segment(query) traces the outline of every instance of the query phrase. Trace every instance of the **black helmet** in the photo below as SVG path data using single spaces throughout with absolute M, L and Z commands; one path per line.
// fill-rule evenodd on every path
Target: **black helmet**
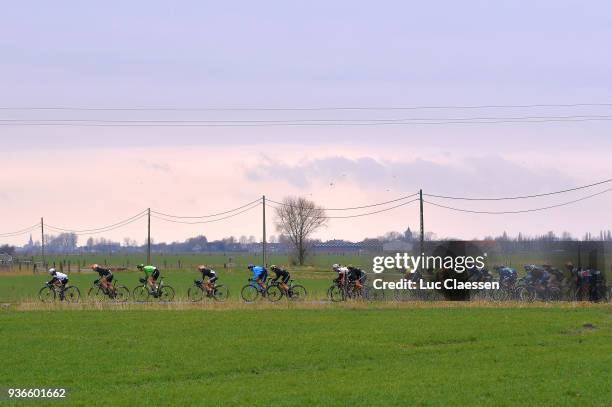
M 249 269 L 253 269 L 254 267 L 254 265 L 252 264 L 250 264 L 246 267 Z

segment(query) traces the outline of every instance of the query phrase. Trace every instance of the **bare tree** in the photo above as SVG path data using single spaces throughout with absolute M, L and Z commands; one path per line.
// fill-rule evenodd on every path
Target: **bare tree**
M 303 265 L 309 248 L 308 243 L 311 236 L 314 232 L 327 224 L 327 220 L 324 209 L 316 205 L 314 202 L 302 197 L 285 197 L 281 205 L 276 208 L 276 225 L 277 231 L 288 237 L 295 251 L 299 265 Z

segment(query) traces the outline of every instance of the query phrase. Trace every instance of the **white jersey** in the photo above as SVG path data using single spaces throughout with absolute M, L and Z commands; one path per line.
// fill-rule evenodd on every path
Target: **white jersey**
M 339 275 L 342 274 L 347 274 L 349 270 L 348 269 L 347 267 L 343 266 L 344 267 L 340 267 L 336 269 L 336 271 Z
M 65 274 L 60 272 L 56 272 L 54 275 L 54 278 L 57 278 L 59 280 L 67 280 L 68 278 L 69 277 Z

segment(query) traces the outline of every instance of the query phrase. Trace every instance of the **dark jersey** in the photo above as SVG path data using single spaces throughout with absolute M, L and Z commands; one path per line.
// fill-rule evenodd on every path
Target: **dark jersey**
M 278 268 L 274 268 L 271 270 L 275 273 L 275 277 L 274 280 L 278 280 L 280 278 L 286 278 L 290 276 L 289 272 L 288 271 L 277 267 Z
M 96 267 L 95 269 L 94 267 L 94 271 L 98 273 L 100 277 L 104 277 L 107 276 L 112 275 L 112 273 L 110 269 L 101 267 Z
M 214 270 L 206 268 L 202 269 L 200 269 L 200 273 L 201 272 L 203 277 L 207 277 L 210 279 L 216 277 L 216 273 Z
M 365 273 L 361 269 L 354 267 L 348 267 L 349 272 L 348 275 L 349 280 L 354 281 L 362 279 L 365 275 Z

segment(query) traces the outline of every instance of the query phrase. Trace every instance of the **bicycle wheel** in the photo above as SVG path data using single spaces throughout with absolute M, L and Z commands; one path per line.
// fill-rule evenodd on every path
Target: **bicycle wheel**
M 547 294 L 547 301 L 560 301 L 561 299 L 561 293 L 560 289 L 556 287 L 551 287 L 553 288 L 550 288 Z
M 213 297 L 216 301 L 221 302 L 223 302 L 227 300 L 229 296 L 229 289 L 222 285 L 218 285 L 220 286 L 216 286 L 213 292 Z
M 63 300 L 70 303 L 75 303 L 79 301 L 80 299 L 80 292 L 78 288 L 74 286 L 70 286 L 64 289 L 63 297 Z
M 39 299 L 43 302 L 48 303 L 55 301 L 56 293 L 55 295 L 55 290 L 49 287 L 45 286 L 40 289 L 38 295 Z
M 115 291 L 112 299 L 117 302 L 126 302 L 129 300 L 130 296 L 130 292 L 128 288 L 124 286 L 115 286 Z
M 197 302 L 202 301 L 204 295 L 203 290 L 202 288 L 196 285 L 194 285 L 188 289 L 188 299 L 193 302 Z
M 530 289 L 526 287 L 523 287 L 519 290 L 518 297 L 521 301 L 532 302 L 536 300 L 537 294 L 535 290 L 534 289 Z
M 266 293 L 267 299 L 272 302 L 276 302 L 280 300 L 283 296 L 283 292 L 281 288 L 276 285 L 272 285 L 267 288 Z
M 365 300 L 366 296 L 365 287 L 359 288 L 355 286 L 352 286 L 347 289 L 347 292 L 346 297 L 353 300 Z
M 159 289 L 159 301 L 162 302 L 169 302 L 173 300 L 175 296 L 175 292 L 173 288 L 170 286 L 165 285 Z
M 327 294 L 328 298 L 333 302 L 340 302 L 345 300 L 345 294 L 344 290 L 336 285 L 333 285 L 328 289 Z
M 393 293 L 394 300 L 398 302 L 402 302 L 412 300 L 414 300 L 414 295 L 410 289 L 396 288 Z
M 574 299 L 576 301 L 584 301 L 588 300 L 589 296 L 588 295 L 588 290 L 584 287 L 580 287 L 575 290 Z
M 88 293 L 88 297 L 89 299 L 94 301 L 101 302 L 107 300 L 108 298 L 102 287 L 96 286 L 94 286 L 89 289 Z
M 384 301 L 385 296 L 384 291 L 385 290 L 380 289 L 376 289 L 372 287 L 364 287 L 363 290 L 363 295 L 364 299 L 366 299 L 374 301 Z
M 132 296 L 136 302 L 146 302 L 150 300 L 150 294 L 148 288 L 143 285 L 139 286 L 137 286 L 132 292 Z
M 294 285 L 296 286 L 291 287 L 289 291 L 289 294 L 288 299 L 292 300 L 293 301 L 303 301 L 306 299 L 307 295 L 307 291 L 304 286 L 298 285 Z
M 247 285 L 243 287 L 241 291 L 241 295 L 242 299 L 246 302 L 254 302 L 257 298 L 259 295 L 259 290 L 255 287 L 251 285 Z

